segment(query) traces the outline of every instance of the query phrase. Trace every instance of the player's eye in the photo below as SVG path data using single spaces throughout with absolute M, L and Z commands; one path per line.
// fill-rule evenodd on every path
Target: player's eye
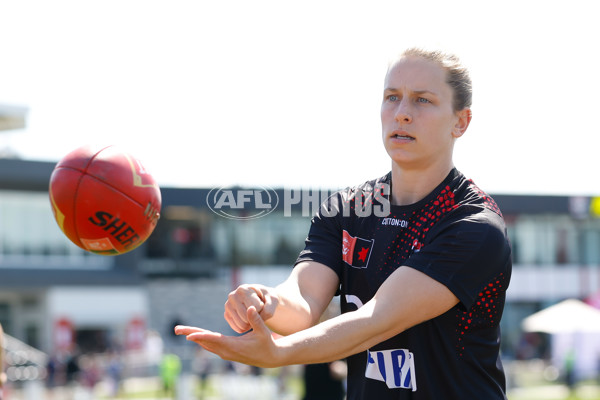
M 399 100 L 399 97 L 396 95 L 389 95 L 385 98 L 389 101 L 394 102 Z
M 418 103 L 422 103 L 426 104 L 427 103 L 431 103 L 431 101 L 427 99 L 422 97 L 418 97 L 417 100 Z

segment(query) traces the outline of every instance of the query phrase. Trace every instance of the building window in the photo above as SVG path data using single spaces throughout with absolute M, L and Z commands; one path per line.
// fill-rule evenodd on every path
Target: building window
M 12 321 L 10 314 L 11 309 L 10 308 L 10 304 L 6 303 L 0 303 L 0 324 L 2 324 L 3 330 L 7 333 L 11 333 L 12 331 L 11 321 Z
M 581 235 L 581 255 L 583 264 L 592 265 L 600 265 L 600 225 L 596 220 L 582 228 Z
M 523 215 L 518 218 L 508 228 L 509 235 L 513 248 L 513 261 L 518 264 L 553 265 L 575 264 L 580 262 L 579 230 L 573 220 L 567 216 L 561 215 L 555 215 L 527 216 Z
M 0 254 L 35 255 L 60 255 L 76 253 L 80 255 L 83 251 L 69 241 L 61 231 L 54 219 L 47 193 L 8 191 L 0 191 Z

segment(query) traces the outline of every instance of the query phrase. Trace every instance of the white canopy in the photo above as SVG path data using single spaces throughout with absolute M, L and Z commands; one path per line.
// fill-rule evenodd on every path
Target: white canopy
M 523 320 L 522 327 L 525 331 L 531 332 L 558 333 L 573 333 L 596 332 L 600 333 L 600 310 L 576 299 L 568 299 L 533 314 Z

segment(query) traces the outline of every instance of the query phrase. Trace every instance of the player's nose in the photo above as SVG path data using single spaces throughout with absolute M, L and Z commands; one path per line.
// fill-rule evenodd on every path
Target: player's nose
M 396 121 L 402 123 L 411 123 L 412 121 L 412 110 L 410 109 L 410 105 L 403 99 L 402 101 L 398 102 L 398 104 L 396 108 L 394 116 Z

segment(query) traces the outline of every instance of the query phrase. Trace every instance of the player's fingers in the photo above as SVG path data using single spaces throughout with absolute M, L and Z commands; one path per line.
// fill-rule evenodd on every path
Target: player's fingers
M 202 330 L 201 332 L 195 332 L 191 333 L 186 336 L 186 340 L 194 342 L 208 350 L 212 352 L 215 352 L 220 355 L 219 350 L 220 344 L 223 340 L 225 338 L 222 334 L 206 330 Z
M 178 325 L 174 327 L 174 330 L 175 334 L 180 335 L 187 335 L 198 332 L 203 332 L 204 330 L 200 328 L 187 326 L 179 325 Z
M 268 293 L 267 293 L 263 296 L 264 298 L 264 305 L 262 309 L 262 310 L 257 309 L 257 310 L 262 318 L 265 321 L 271 318 L 274 314 L 277 307 L 278 301 L 278 299 L 272 296 Z
M 260 312 L 264 304 L 263 293 L 261 289 L 262 285 L 243 285 L 238 289 L 239 297 L 239 301 L 245 305 L 245 312 L 249 306 L 253 306 Z
M 245 297 L 242 302 L 245 305 L 244 314 L 245 315 L 248 308 L 252 306 L 256 308 L 259 312 L 263 309 L 264 305 L 264 301 L 262 297 L 262 293 L 255 288 L 251 288 L 248 292 L 246 297 Z
M 239 328 L 247 327 L 248 323 L 247 318 L 247 310 L 250 306 L 254 306 L 257 310 L 261 310 L 264 306 L 263 300 L 259 296 L 257 292 L 250 285 L 242 285 L 228 295 L 228 298 L 225 304 L 226 315 L 226 319 L 229 318 L 228 323 L 230 320 Z
M 229 299 L 225 306 L 225 317 L 227 321 L 234 324 L 237 328 L 239 332 L 244 332 L 249 329 L 246 313 L 247 308 L 244 303 L 236 302 L 230 302 Z
M 237 326 L 242 326 L 247 324 L 246 315 L 246 307 L 243 302 L 232 293 L 229 297 L 225 304 L 225 317 L 228 322 L 233 323 Z
M 247 311 L 247 317 L 253 331 L 259 334 L 265 334 L 270 336 L 270 332 L 263 319 L 258 312 L 255 307 L 249 307 Z
M 250 326 L 247 321 L 241 319 L 237 313 L 232 313 L 227 307 L 224 313 L 224 317 L 232 329 L 238 333 L 243 333 L 249 330 Z

